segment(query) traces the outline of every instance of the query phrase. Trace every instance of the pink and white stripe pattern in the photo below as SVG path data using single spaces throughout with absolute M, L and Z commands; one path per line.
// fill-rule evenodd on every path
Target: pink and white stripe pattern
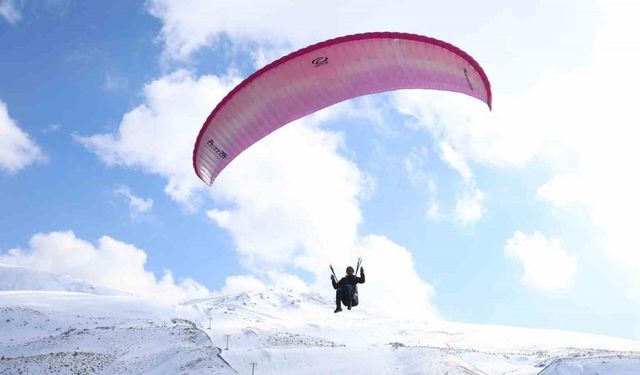
M 470 56 L 456 47 L 445 42 L 419 35 L 389 32 L 378 32 L 352 35 L 328 40 L 302 49 L 285 56 L 258 70 L 233 89 L 215 108 L 205 122 L 196 140 L 193 156 L 193 164 L 197 175 L 208 184 L 212 184 L 220 172 L 240 153 L 281 126 L 319 110 L 345 100 L 364 95 L 402 89 L 433 89 L 463 93 L 482 100 L 491 108 L 491 88 L 487 77 L 480 65 Z

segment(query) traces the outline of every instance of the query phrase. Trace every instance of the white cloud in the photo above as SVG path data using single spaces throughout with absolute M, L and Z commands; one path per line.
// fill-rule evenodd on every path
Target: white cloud
M 0 14 L 5 20 L 11 24 L 14 24 L 20 21 L 22 17 L 21 11 L 17 8 L 15 0 L 2 0 L 0 3 Z
M 475 223 L 482 219 L 487 210 L 484 204 L 484 193 L 475 186 L 475 180 L 470 167 L 460 154 L 444 141 L 439 143 L 440 158 L 460 175 L 462 179 L 461 189 L 457 194 L 455 206 L 451 212 L 447 212 L 439 201 L 437 184 L 434 176 L 425 172 L 427 159 L 429 154 L 427 149 L 423 147 L 412 151 L 410 155 L 403 160 L 403 165 L 410 182 L 416 186 L 425 188 L 428 194 L 426 215 L 430 220 L 437 221 L 447 220 L 467 226 Z
M 473 181 L 473 173 L 470 168 L 463 156 L 459 153 L 452 147 L 447 142 L 441 141 L 439 144 L 440 153 L 442 160 L 458 172 L 465 182 L 469 182 Z
M 383 236 L 375 235 L 369 235 L 359 239 L 356 250 L 364 259 L 362 267 L 365 268 L 366 283 L 359 287 L 359 293 L 363 301 L 366 301 L 366 309 L 396 317 L 409 317 L 425 319 L 434 319 L 438 315 L 432 303 L 434 291 L 433 287 L 427 283 L 417 274 L 410 251 Z
M 225 279 L 225 285 L 215 294 L 228 295 L 240 294 L 244 292 L 257 291 L 263 291 L 269 288 L 284 290 L 292 290 L 302 292 L 307 292 L 309 288 L 304 281 L 294 275 L 274 271 L 270 271 L 263 274 L 261 279 L 253 275 L 240 275 L 230 276 Z
M 550 201 L 555 205 L 559 207 L 564 207 L 571 203 L 585 202 L 589 199 L 585 193 L 589 188 L 586 181 L 582 180 L 580 176 L 576 174 L 571 174 L 567 175 L 559 175 L 554 177 L 549 181 L 537 189 L 537 194 L 538 198 Z
M 230 295 L 239 294 L 244 292 L 255 291 L 264 291 L 267 287 L 264 283 L 257 278 L 251 275 L 237 275 L 235 276 L 230 276 L 225 279 L 225 285 L 220 289 L 220 294 L 226 295 Z
M 256 0 L 240 1 L 225 0 L 214 2 L 203 0 L 151 0 L 147 2 L 147 10 L 162 21 L 161 37 L 164 42 L 167 55 L 176 59 L 185 59 L 198 50 L 212 46 L 224 35 L 236 41 L 249 41 L 279 46 L 286 42 L 296 49 L 331 37 L 370 31 L 401 31 L 421 34 L 459 43 L 463 46 L 477 46 L 475 52 L 481 53 L 482 61 L 490 59 L 496 62 L 495 66 L 514 74 L 508 83 L 530 78 L 546 63 L 565 64 L 583 56 L 580 49 L 584 43 L 581 38 L 587 38 L 593 33 L 595 8 L 593 0 L 569 0 L 560 5 L 551 1 L 540 1 L 521 3 L 492 0 L 477 3 L 459 0 L 446 2 L 431 0 L 403 0 L 391 2 L 378 0 L 328 0 L 320 2 L 296 2 L 288 0 L 260 1 Z M 526 61 L 543 62 L 522 67 Z M 566 59 L 549 59 L 549 55 Z M 577 11 L 583 17 L 574 17 Z
M 465 225 L 471 225 L 481 220 L 487 210 L 484 204 L 484 193 L 476 187 L 474 175 L 464 156 L 445 141 L 439 141 L 439 148 L 441 159 L 458 173 L 462 179 L 462 193 L 457 197 L 457 201 L 453 213 L 453 217 L 454 221 Z
M 445 141 L 438 142 L 439 157 L 462 177 L 461 190 L 456 198 L 456 204 L 451 214 L 446 214 L 438 201 L 437 192 L 437 186 L 434 177 L 427 174 L 425 164 L 429 154 L 424 147 L 413 151 L 410 155 L 403 160 L 403 165 L 410 182 L 414 185 L 424 185 L 428 193 L 427 216 L 430 220 L 439 221 L 447 219 L 465 225 L 471 225 L 482 219 L 487 210 L 484 204 L 484 193 L 476 187 L 475 179 L 472 171 L 465 158 Z
M 426 170 L 426 166 L 429 156 L 429 150 L 425 147 L 421 147 L 413 150 L 409 155 L 403 159 L 403 167 L 411 183 L 416 186 L 424 185 L 428 183 L 429 179 Z
M 454 220 L 465 225 L 470 225 L 480 220 L 486 212 L 486 209 L 483 204 L 484 198 L 484 193 L 477 189 L 473 188 L 464 192 L 457 202 L 454 211 Z
M 440 205 L 437 201 L 431 199 L 428 203 L 427 213 L 427 217 L 432 220 L 434 221 L 438 221 L 442 220 L 443 216 Z
M 153 200 L 150 198 L 141 198 L 136 196 L 132 194 L 129 187 L 124 185 L 117 188 L 114 193 L 116 196 L 120 196 L 124 197 L 128 200 L 130 216 L 134 219 L 145 213 L 149 212 L 153 206 Z
M 4 254 L 0 253 L 0 263 L 25 267 L 43 271 L 70 275 L 96 285 L 127 292 L 143 297 L 167 303 L 175 303 L 189 299 L 206 297 L 211 294 L 204 286 L 188 278 L 176 283 L 170 271 L 166 270 L 162 278 L 157 279 L 154 274 L 144 269 L 148 254 L 132 245 L 121 242 L 108 236 L 101 237 L 95 245 L 78 237 L 71 231 L 61 232 L 39 233 L 32 236 L 26 249 L 18 248 L 10 249 Z
M 470 179 L 473 175 L 469 165 L 469 161 L 488 164 L 499 167 L 508 166 L 522 167 L 532 159 L 536 152 L 542 152 L 551 134 L 545 130 L 550 127 L 543 117 L 531 115 L 534 111 L 539 112 L 538 105 L 531 99 L 519 96 L 504 96 L 499 92 L 494 93 L 496 108 L 491 112 L 479 101 L 458 94 L 412 90 L 407 90 L 393 93 L 392 100 L 398 112 L 409 117 L 406 125 L 414 129 L 423 129 L 428 131 L 440 145 L 440 157 L 464 178 Z
M 561 246 L 557 239 L 548 238 L 537 232 L 532 235 L 527 235 L 517 230 L 513 236 L 509 239 L 505 247 L 505 254 L 521 263 L 524 269 L 524 274 L 521 280 L 524 284 L 536 289 L 547 291 L 567 290 L 570 287 L 575 277 L 577 270 L 577 257 L 569 255 Z
M 440 221 L 444 218 L 444 214 L 442 212 L 440 205 L 438 201 L 438 195 L 437 184 L 433 178 L 428 178 L 427 185 L 429 197 L 428 202 L 427 217 L 432 220 L 436 221 Z
M 233 87 L 236 79 L 229 77 L 203 76 L 196 79 L 187 71 L 181 70 L 160 78 L 146 85 L 144 89 L 144 103 L 124 115 L 117 131 L 113 134 L 109 133 L 86 136 L 76 136 L 77 140 L 94 152 L 108 165 L 118 165 L 141 168 L 145 171 L 162 176 L 168 180 L 165 192 L 188 208 L 193 208 L 197 206 L 196 192 L 204 190 L 206 186 L 195 175 L 191 162 L 194 143 L 201 126 L 216 103 Z
M 14 120 L 10 116 L 6 104 L 0 100 L 0 169 L 4 169 L 10 172 L 16 172 L 34 163 L 46 161 L 46 158 L 36 143 L 33 142 L 29 135 L 19 128 Z
M 300 278 L 298 276 L 275 271 L 270 271 L 268 275 L 271 281 L 275 288 L 287 289 L 296 291 L 301 292 L 305 292 L 309 291 L 309 288 L 305 282 Z

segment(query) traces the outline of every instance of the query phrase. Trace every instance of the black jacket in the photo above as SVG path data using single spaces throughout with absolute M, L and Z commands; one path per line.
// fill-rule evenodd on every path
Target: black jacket
M 361 277 L 358 277 L 354 275 L 348 275 L 344 277 L 337 282 L 333 279 L 332 278 L 332 282 L 334 289 L 338 289 L 347 284 L 355 285 L 358 283 L 365 283 L 365 276 L 363 272 L 360 272 Z

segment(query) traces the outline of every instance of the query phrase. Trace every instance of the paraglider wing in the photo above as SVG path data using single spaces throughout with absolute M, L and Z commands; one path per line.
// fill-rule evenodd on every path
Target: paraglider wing
M 491 91 L 488 79 L 480 65 L 470 56 L 456 47 L 445 42 L 419 35 L 400 33 L 382 32 L 351 35 L 329 40 L 299 50 L 283 57 L 260 69 L 236 86 L 215 108 L 205 122 L 196 140 L 193 156 L 193 164 L 197 175 L 208 184 L 212 183 L 221 171 L 236 157 L 247 148 L 283 125 L 319 110 L 345 100 L 364 95 L 402 89 L 427 89 L 444 90 L 466 94 L 485 102 L 491 109 Z

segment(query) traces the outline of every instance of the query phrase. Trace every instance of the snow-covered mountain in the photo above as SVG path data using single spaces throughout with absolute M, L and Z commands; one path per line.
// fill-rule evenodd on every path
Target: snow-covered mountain
M 332 301 L 317 294 L 277 290 L 262 291 L 195 301 L 190 304 L 205 318 L 200 322 L 217 346 L 225 348 L 229 334 L 229 350 L 224 350 L 222 355 L 232 367 L 246 374 L 251 362 L 260 366 L 260 374 L 337 374 L 356 370 L 365 374 L 626 374 L 640 374 L 640 342 L 594 335 L 550 330 L 467 324 L 438 321 L 396 319 L 380 316 L 359 306 L 350 311 L 334 314 Z
M 219 356 L 220 350 L 212 345 L 207 335 L 192 322 L 178 317 L 179 311 L 173 308 L 152 304 L 130 296 L 110 296 L 58 291 L 10 291 L 0 293 L 0 374 L 131 374 L 150 373 L 173 374 L 234 374 L 234 370 Z
M 33 286 L 12 272 L 10 277 L 3 275 L 7 267 L 0 269 L 0 280 L 11 280 L 12 285 L 29 285 L 29 291 L 11 290 L 0 284 L 0 314 L 0 374 L 39 373 L 73 374 L 82 373 L 120 374 L 128 373 L 195 374 L 272 374 L 332 374 L 351 372 L 368 374 L 640 374 L 640 342 L 586 334 L 548 330 L 466 324 L 427 320 L 406 320 L 380 316 L 367 309 L 367 301 L 350 311 L 334 314 L 332 298 L 318 294 L 271 289 L 191 301 L 179 306 L 164 306 L 125 295 L 108 295 L 64 290 L 34 291 Z M 66 284 L 71 288 L 79 284 L 60 283 L 62 290 Z M 32 273 L 20 271 L 30 277 Z
M 192 315 L 192 308 L 171 307 L 153 303 L 116 291 L 91 285 L 83 281 L 66 276 L 31 270 L 25 268 L 0 265 L 0 375 L 11 374 L 91 374 L 95 373 L 118 374 L 158 373 L 165 374 L 232 374 L 237 373 L 218 355 L 221 351 L 213 345 L 208 336 L 191 321 L 186 319 Z

